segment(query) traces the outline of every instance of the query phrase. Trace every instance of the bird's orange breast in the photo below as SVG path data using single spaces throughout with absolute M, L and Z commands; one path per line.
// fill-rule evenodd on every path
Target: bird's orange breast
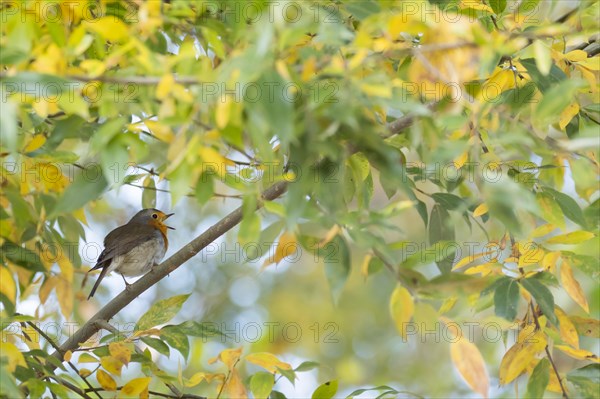
M 164 224 L 160 222 L 155 220 L 151 220 L 150 223 L 153 227 L 160 231 L 161 234 L 164 240 L 165 246 L 165 250 L 167 250 L 168 246 L 167 230 L 167 226 Z

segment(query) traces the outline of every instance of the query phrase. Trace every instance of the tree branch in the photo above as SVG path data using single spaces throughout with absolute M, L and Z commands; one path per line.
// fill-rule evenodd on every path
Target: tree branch
M 76 349 L 101 329 L 103 325 L 136 298 L 156 283 L 179 267 L 225 233 L 241 222 L 243 215 L 242 207 L 240 206 L 211 227 L 199 236 L 184 246 L 177 252 L 134 283 L 130 285 L 128 290 L 123 291 L 101 309 L 93 316 L 78 330 L 63 343 L 52 355 L 62 361 L 65 353 Z M 262 194 L 262 200 L 257 205 L 258 210 L 262 207 L 262 201 L 268 201 L 276 199 L 285 193 L 288 185 L 288 181 L 280 181 L 267 188 Z M 392 122 L 387 125 L 389 136 L 399 133 L 403 130 L 412 125 L 415 119 L 413 115 L 407 115 Z M 47 367 L 55 368 L 54 365 L 48 363 Z M 434 106 L 429 104 L 430 109 Z
M 108 321 L 132 301 L 167 275 L 175 270 L 211 243 L 242 221 L 243 214 L 242 207 L 239 207 L 182 248 L 176 253 L 134 283 L 130 285 L 128 290 L 123 291 L 101 309 L 54 352 L 53 356 L 62 361 L 65 352 L 77 348 L 91 337 L 100 329 L 101 321 Z M 281 181 L 274 184 L 263 192 L 262 200 L 273 200 L 282 195 L 287 189 L 288 182 Z M 262 201 L 257 205 L 257 209 L 262 207 Z M 53 364 L 47 363 L 48 367 L 54 368 Z

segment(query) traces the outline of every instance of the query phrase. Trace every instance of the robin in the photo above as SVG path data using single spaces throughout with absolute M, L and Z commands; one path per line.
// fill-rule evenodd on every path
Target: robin
M 175 229 L 162 223 L 174 213 L 166 214 L 156 209 L 150 208 L 140 211 L 126 224 L 115 229 L 108 234 L 104 240 L 104 249 L 100 255 L 95 266 L 89 271 L 101 269 L 100 274 L 89 295 L 88 300 L 93 296 L 100 283 L 107 273 L 115 271 L 121 274 L 127 287 L 129 283 L 125 280 L 125 276 L 130 277 L 138 276 L 146 273 L 159 263 L 168 248 L 167 229 Z

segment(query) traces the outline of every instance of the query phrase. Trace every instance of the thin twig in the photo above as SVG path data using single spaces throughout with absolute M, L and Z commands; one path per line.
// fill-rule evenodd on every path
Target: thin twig
M 569 399 L 568 395 L 564 386 L 558 370 L 556 365 L 552 357 L 551 353 L 549 349 L 549 345 L 546 343 L 545 347 L 545 351 L 548 359 L 552 367 L 560 386 L 562 393 L 563 399 Z M 533 301 L 530 301 L 529 303 L 532 313 L 535 325 L 537 330 L 541 329 L 539 322 L 537 313 L 533 305 Z
M 160 192 L 170 193 L 170 190 L 158 188 L 156 187 L 148 187 L 139 185 L 132 183 L 124 183 L 127 185 L 134 187 L 143 189 L 147 189 L 155 191 Z M 224 198 L 239 199 L 243 199 L 243 195 L 227 195 L 225 194 L 213 193 L 214 198 L 215 197 Z M 185 195 L 187 197 L 195 197 L 195 195 L 190 193 Z
M 151 390 L 147 392 L 152 395 L 166 398 L 175 399 L 207 399 L 206 397 L 192 394 L 183 393 L 171 395 Z M 105 391 L 105 389 L 101 387 L 97 387 L 99 388 L 86 389 L 85 392 L 92 392 Z M 119 386 L 115 389 L 118 391 L 122 389 L 122 386 Z
M 557 368 L 555 364 L 549 349 L 547 341 L 545 347 L 545 352 L 559 383 L 562 393 L 563 399 L 569 399 L 568 395 L 564 386 Z M 532 300 L 530 300 L 529 304 L 533 317 L 536 330 L 541 330 L 539 319 Z M 511 243 L 511 247 L 513 252 L 512 256 L 517 257 L 517 264 L 520 263 L 518 259 L 521 255 L 517 248 L 515 248 L 516 242 L 514 236 L 509 232 Z M 519 267 L 519 271 L 522 277 L 526 274 L 522 267 Z
M 44 338 L 53 348 L 55 350 L 59 350 L 59 346 L 43 331 L 39 328 L 31 321 L 27 321 L 26 324 L 28 325 Z M 67 363 L 75 372 L 85 383 L 90 389 L 92 386 L 85 376 L 81 375 L 78 369 L 71 361 L 67 361 Z M 98 393 L 97 395 L 99 399 L 103 399 Z
M 92 397 L 88 395 L 85 391 L 69 382 L 55 375 L 49 375 L 48 378 L 53 379 L 58 383 L 64 386 L 70 390 L 74 392 L 80 396 L 85 399 L 92 399 Z M 98 392 L 94 393 L 100 398 L 102 398 Z

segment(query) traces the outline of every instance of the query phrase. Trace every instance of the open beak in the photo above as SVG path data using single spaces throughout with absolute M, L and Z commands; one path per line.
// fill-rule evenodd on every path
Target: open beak
M 165 220 L 175 214 L 173 213 L 169 213 L 171 214 L 166 214 L 163 220 L 163 221 Z M 166 226 L 168 229 L 175 230 L 175 228 L 170 226 Z

